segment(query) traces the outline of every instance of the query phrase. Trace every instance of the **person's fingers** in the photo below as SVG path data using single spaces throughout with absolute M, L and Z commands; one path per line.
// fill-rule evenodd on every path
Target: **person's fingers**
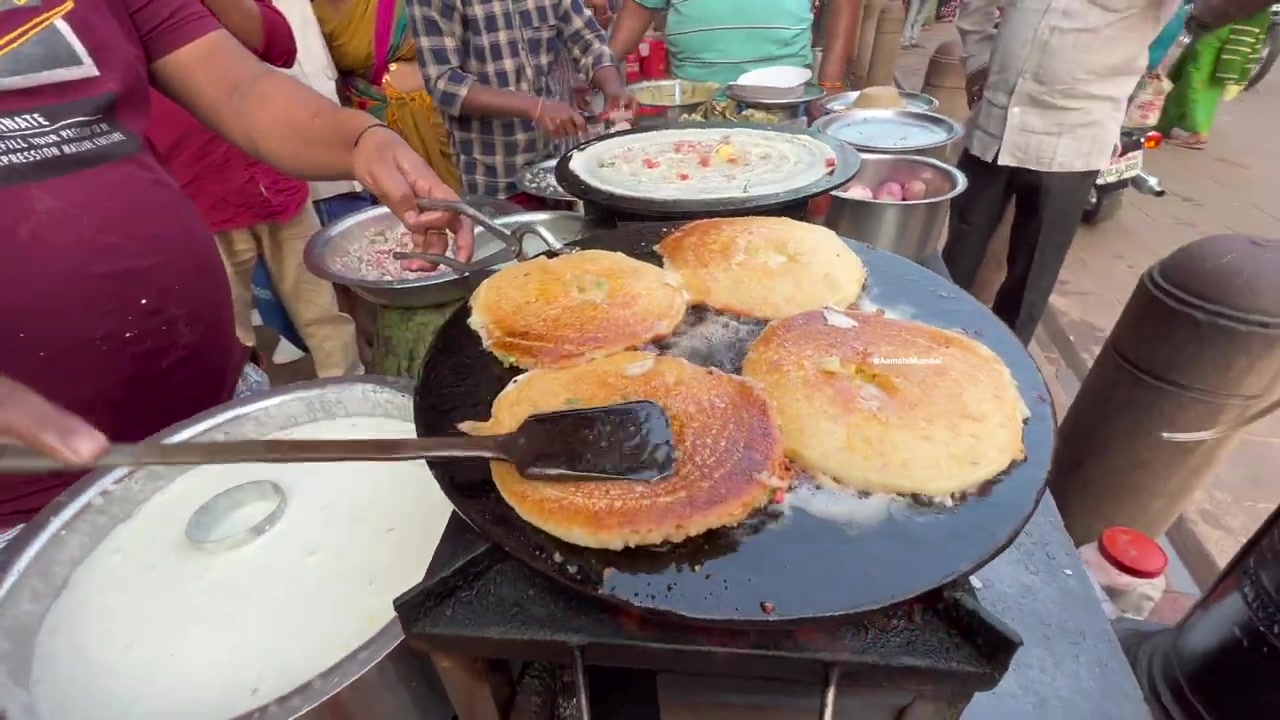
M 396 165 L 393 159 L 379 159 L 373 161 L 368 168 L 366 176 L 360 181 L 411 230 L 416 226 L 419 213 L 416 206 L 416 199 L 409 180 Z
M 572 132 L 579 135 L 584 134 L 587 130 L 587 124 L 585 119 L 578 112 L 571 112 L 567 114 L 567 119 L 570 124 Z
M 471 220 L 458 215 L 452 227 L 454 234 L 454 257 L 463 262 L 470 262 L 474 254 L 474 228 Z
M 0 375 L 0 438 L 9 438 L 69 464 L 86 464 L 105 453 L 109 444 L 107 438 L 99 431 L 77 416 L 55 405 L 25 386 Z

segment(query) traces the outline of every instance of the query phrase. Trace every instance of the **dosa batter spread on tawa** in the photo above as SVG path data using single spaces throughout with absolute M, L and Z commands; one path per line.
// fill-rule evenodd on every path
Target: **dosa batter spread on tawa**
M 682 128 L 655 131 L 606 139 L 575 153 L 570 161 L 570 168 L 587 184 L 616 195 L 641 198 L 701 200 L 780 193 L 803 187 L 819 180 L 835 167 L 836 157 L 833 150 L 818 140 L 805 135 L 749 129 Z
M 394 617 L 393 599 L 421 579 L 452 509 L 421 461 L 381 463 L 209 466 L 193 469 L 159 492 L 110 533 L 74 573 L 48 613 L 35 644 L 30 692 L 42 720 L 227 720 L 273 701 L 316 677 L 373 636 Z M 209 498 L 230 487 L 261 478 L 275 481 L 286 491 L 288 508 L 276 526 L 249 544 L 219 553 L 187 542 L 183 531 L 190 515 Z M 395 419 L 360 417 L 316 422 L 275 434 L 276 438 L 321 439 L 415 437 L 413 424 Z

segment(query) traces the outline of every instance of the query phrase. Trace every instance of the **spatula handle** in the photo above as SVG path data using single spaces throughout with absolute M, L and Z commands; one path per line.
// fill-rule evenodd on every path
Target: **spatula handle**
M 497 437 L 461 436 L 416 439 L 318 440 L 252 440 L 217 442 L 146 443 L 134 445 L 114 445 L 99 460 L 83 465 L 68 465 L 23 446 L 0 444 L 0 473 L 34 473 L 101 468 L 159 465 L 186 465 L 368 461 L 396 461 L 412 459 L 457 457 L 468 458 L 498 458 Z

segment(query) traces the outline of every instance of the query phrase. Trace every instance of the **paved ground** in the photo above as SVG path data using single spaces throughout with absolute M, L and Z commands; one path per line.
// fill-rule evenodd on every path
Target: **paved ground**
M 1168 195 L 1159 199 L 1126 192 L 1126 206 L 1115 219 L 1096 228 L 1082 227 L 1069 256 L 1052 302 L 1052 316 L 1041 328 L 1058 343 L 1042 343 L 1069 395 L 1076 387 L 1066 368 L 1081 376 L 1098 352 L 1141 273 L 1154 262 L 1188 242 L 1207 235 L 1229 232 L 1280 236 L 1280 205 L 1274 201 L 1280 180 L 1280 148 L 1271 135 L 1280 113 L 1280 78 L 1272 78 L 1257 89 L 1221 107 L 1208 150 L 1192 151 L 1171 147 L 1148 154 L 1147 169 L 1161 178 Z M 1279 414 L 1249 430 L 1206 489 L 1168 534 L 1197 582 L 1206 584 L 1280 501 L 1280 486 L 1267 471 L 1280 463 L 1280 418 Z M 940 25 L 927 31 L 922 39 L 926 49 L 904 51 L 899 61 L 899 78 L 917 88 L 933 46 L 956 35 L 952 25 Z

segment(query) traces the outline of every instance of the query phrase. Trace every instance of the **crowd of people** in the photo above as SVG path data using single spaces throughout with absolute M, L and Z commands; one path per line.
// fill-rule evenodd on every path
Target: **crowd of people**
M 403 220 L 421 251 L 444 252 L 452 234 L 458 259 L 470 259 L 474 230 L 455 214 L 418 212 L 417 198 L 457 199 L 461 193 L 520 200 L 514 181 L 520 167 L 546 156 L 555 142 L 585 132 L 586 119 L 571 90 L 585 84 L 600 92 L 610 112 L 631 104 L 617 58 L 632 52 L 661 13 L 672 71 L 677 78 L 725 83 L 745 71 L 772 65 L 812 65 L 814 44 L 824 48 L 815 79 L 828 91 L 843 89 L 857 34 L 862 0 L 821 0 L 822 37 L 815 37 L 813 0 L 532 0 L 524 4 L 495 0 L 0 0 L 0 235 L 0 434 L 71 462 L 92 459 L 111 441 L 137 441 L 264 384 L 261 371 L 251 362 L 250 275 L 262 258 L 322 376 L 360 372 L 352 320 L 340 311 L 332 289 L 302 269 L 301 248 L 317 227 L 377 201 Z M 969 289 L 1005 207 L 1016 204 L 1007 275 L 993 309 L 1026 342 L 1038 323 L 1071 241 L 1085 194 L 1111 156 L 1126 99 L 1147 64 L 1144 49 L 1168 18 L 1163 0 L 1019 3 L 967 0 L 958 11 L 974 112 L 959 167 L 969 178 L 968 190 L 955 201 L 944 259 L 957 284 Z M 1239 84 L 1228 63 L 1244 48 L 1247 19 L 1266 5 L 1256 0 L 1200 0 L 1193 15 L 1211 29 L 1231 26 L 1186 62 L 1179 77 L 1202 79 L 1210 56 L 1212 83 Z M 68 475 L 0 479 L 0 541 L 76 479 Z M 1194 95 L 1170 106 L 1170 122 L 1184 125 L 1199 101 Z M 733 115 L 733 104 L 719 97 L 718 112 Z

